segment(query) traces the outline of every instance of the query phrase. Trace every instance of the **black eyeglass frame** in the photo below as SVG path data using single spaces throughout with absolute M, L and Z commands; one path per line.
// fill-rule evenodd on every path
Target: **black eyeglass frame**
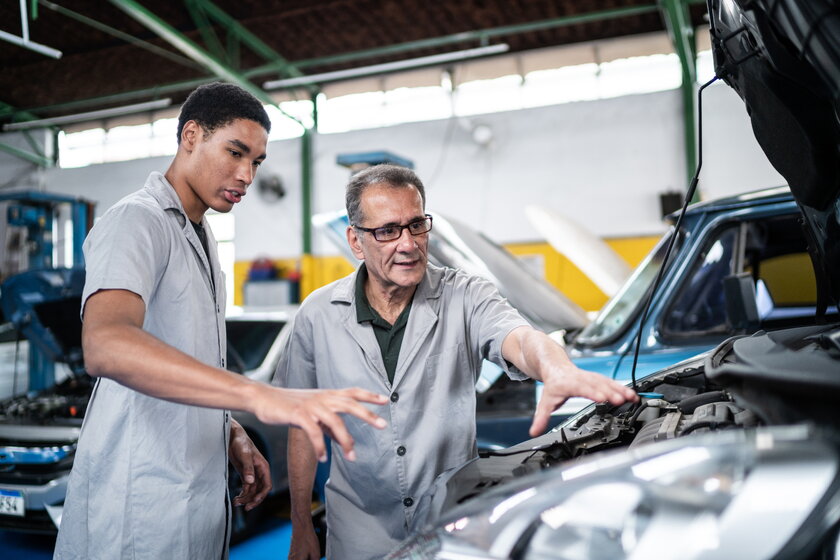
M 433 224 L 433 217 L 429 214 L 425 214 L 423 220 L 416 220 L 405 225 L 393 225 L 383 226 L 376 228 L 367 228 L 353 224 L 350 224 L 354 229 L 372 234 L 375 240 L 382 242 L 386 242 L 393 241 L 402 237 L 402 232 L 404 229 L 408 229 L 410 234 L 414 236 L 426 234 L 432 230 Z M 376 232 L 381 230 L 390 229 L 398 227 L 399 231 L 398 235 L 390 239 L 380 239 Z M 428 229 L 424 231 L 415 233 L 410 230 L 411 225 L 428 222 Z

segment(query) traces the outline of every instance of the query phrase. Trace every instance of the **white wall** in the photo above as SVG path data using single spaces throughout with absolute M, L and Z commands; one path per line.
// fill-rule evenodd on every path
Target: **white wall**
M 788 184 L 786 180 L 771 166 L 755 139 L 743 102 L 731 88 L 723 83 L 717 82 L 704 92 L 703 118 L 705 122 L 703 133 L 703 161 L 699 186 L 702 190 L 705 200 L 740 192 Z
M 618 98 L 581 102 L 452 120 L 427 122 L 314 137 L 314 213 L 343 208 L 343 188 L 349 172 L 335 163 L 337 154 L 361 151 L 388 150 L 413 161 L 427 188 L 428 206 L 439 213 L 454 215 L 476 226 L 501 243 L 540 239 L 523 214 L 526 204 L 538 204 L 569 215 L 601 236 L 647 235 L 661 232 L 658 193 L 686 187 L 680 94 L 677 90 Z M 708 87 L 704 105 L 703 171 L 699 188 L 706 199 L 785 182 L 769 165 L 755 142 L 741 101 L 726 85 Z M 300 140 L 272 141 L 260 175 L 277 174 L 284 180 L 288 194 L 280 201 L 269 203 L 253 187 L 242 204 L 236 206 L 236 259 L 241 260 L 259 256 L 294 257 L 301 253 Z M 141 187 L 149 171 L 166 169 L 170 158 L 152 158 L 130 162 L 103 164 L 84 168 L 47 170 L 43 176 L 45 190 L 96 199 L 98 215 L 123 196 Z M 486 147 L 473 142 L 469 128 L 478 123 L 490 126 L 494 138 Z M 332 247 L 316 236 L 313 247 L 316 254 L 336 254 Z M 0 160 L 0 185 L 11 170 Z

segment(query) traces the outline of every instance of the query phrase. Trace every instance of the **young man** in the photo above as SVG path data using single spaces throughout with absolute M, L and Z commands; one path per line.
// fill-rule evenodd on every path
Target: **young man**
M 183 105 L 179 119 L 177 154 L 165 174 L 151 173 L 144 188 L 118 202 L 97 223 L 85 241 L 86 283 L 82 298 L 83 344 L 87 373 L 98 377 L 81 431 L 55 551 L 55 558 L 218 559 L 227 557 L 230 505 L 227 494 L 228 458 L 243 477 L 243 492 L 232 502 L 250 509 L 260 503 L 271 488 L 268 464 L 227 410 L 252 411 L 262 422 L 298 425 L 310 436 L 319 456 L 324 453 L 322 429 L 333 435 L 352 460 L 352 440 L 337 413 L 348 413 L 383 428 L 384 422 L 358 402 L 385 403 L 384 397 L 362 390 L 319 392 L 280 390 L 226 371 L 225 286 L 212 234 L 203 215 L 209 208 L 226 213 L 241 200 L 265 156 L 270 120 L 258 100 L 237 86 L 218 83 L 197 88 Z
M 484 358 L 494 362 L 516 380 L 529 376 L 546 383 L 530 432 L 534 437 L 546 429 L 550 415 L 570 396 L 580 396 L 617 405 L 638 398 L 632 390 L 603 376 L 575 368 L 559 345 L 527 324 L 488 281 L 457 270 L 437 268 L 427 263 L 428 240 L 433 218 L 425 214 L 424 184 L 410 169 L 383 164 L 363 171 L 352 178 L 345 194 L 350 225 L 346 232 L 349 246 L 363 263 L 356 272 L 311 294 L 300 308 L 275 376 L 283 386 L 301 388 L 358 386 L 390 395 L 387 409 L 381 410 L 390 427 L 378 433 L 351 419 L 347 425 L 356 442 L 357 462 L 351 463 L 334 453 L 327 489 L 327 557 L 331 560 L 380 559 L 408 535 L 417 501 L 439 474 L 476 456 L 475 425 L 475 384 Z M 309 511 L 316 458 L 304 433 L 295 429 L 290 430 L 288 462 L 290 471 L 293 531 L 290 559 L 312 560 L 320 557 Z

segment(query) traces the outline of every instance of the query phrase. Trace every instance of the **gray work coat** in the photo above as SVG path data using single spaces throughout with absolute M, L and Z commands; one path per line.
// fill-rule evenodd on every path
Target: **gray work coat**
M 380 431 L 353 417 L 343 416 L 355 443 L 357 462 L 345 461 L 339 448 L 333 444 L 330 477 L 326 487 L 328 532 L 327 555 L 330 560 L 357 560 L 380 558 L 406 537 L 417 501 L 438 474 L 476 456 L 475 426 L 475 384 L 484 358 L 501 366 L 513 379 L 525 378 L 502 358 L 501 343 L 512 330 L 527 323 L 487 280 L 458 271 L 430 266 L 415 293 L 399 355 L 393 384 L 389 384 L 379 345 L 369 322 L 359 323 L 355 314 L 355 273 L 316 291 L 305 300 L 295 318 L 293 330 L 282 355 L 274 382 L 293 388 L 334 388 L 359 387 L 391 397 L 387 405 L 371 407 L 388 422 L 388 427 Z
M 226 557 L 228 536 L 227 455 L 230 414 L 225 411 L 177 404 L 140 394 L 110 379 L 100 378 L 96 383 L 83 424 L 72 471 L 55 552 L 55 559 L 175 559 L 214 560 Z M 207 364 L 223 368 L 226 345 L 224 316 L 225 284 L 217 258 L 215 241 L 205 222 L 210 256 L 209 260 L 175 192 L 161 173 L 152 173 L 143 189 L 115 204 L 95 225 L 84 244 L 87 273 L 82 302 L 101 289 L 124 289 L 140 295 L 146 307 L 143 329 L 165 342 Z

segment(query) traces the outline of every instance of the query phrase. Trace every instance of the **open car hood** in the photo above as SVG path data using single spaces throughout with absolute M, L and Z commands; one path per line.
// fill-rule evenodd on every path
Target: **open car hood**
M 63 269 L 52 269 L 27 271 L 7 278 L 0 288 L 0 304 L 6 317 L 29 342 L 37 347 L 52 361 L 66 363 L 75 374 L 84 371 L 81 341 L 80 307 L 85 275 L 84 268 Z
M 469 273 L 481 276 L 492 282 L 519 312 L 534 326 L 547 332 L 559 330 L 578 330 L 588 323 L 585 311 L 544 280 L 532 273 L 515 257 L 503 248 L 470 226 L 455 219 L 433 213 L 434 223 L 429 242 L 429 261 L 435 265 L 461 269 Z M 313 225 L 322 232 L 351 263 L 358 263 L 347 245 L 345 231 L 349 223 L 345 211 L 320 214 L 313 217 Z
M 828 305 L 840 305 L 840 185 L 840 122 L 837 111 L 840 94 L 840 11 L 834 0 L 708 0 L 711 38 L 716 75 L 732 87 L 744 101 L 757 140 L 774 168 L 787 179 L 793 194 L 802 210 L 810 239 L 809 248 L 817 276 L 819 314 L 824 313 Z

